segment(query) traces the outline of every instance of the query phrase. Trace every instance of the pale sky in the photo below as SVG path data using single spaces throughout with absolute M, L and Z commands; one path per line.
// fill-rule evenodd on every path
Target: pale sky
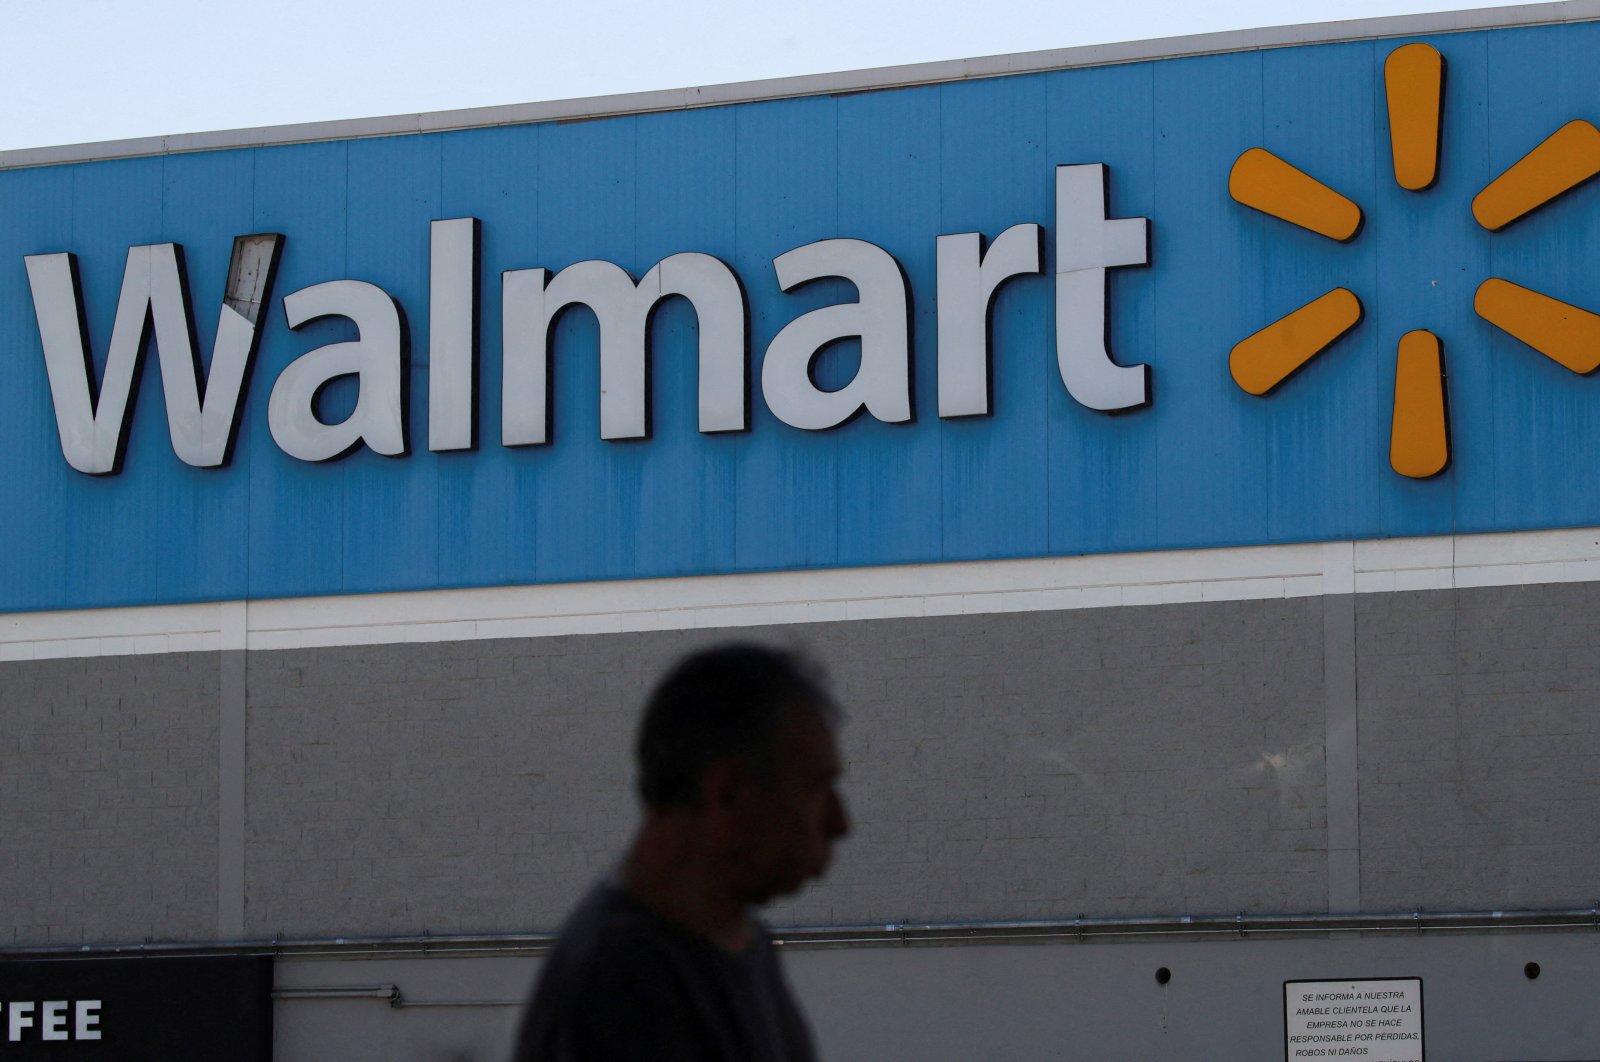
M 0 0 L 0 150 L 159 135 L 592 96 L 1286 24 L 1501 6 L 1472 0 L 1205 0 L 1119 0 L 1089 4 L 1058 0 L 808 0 L 796 3 L 644 0 L 285 0 L 257 4 L 191 0 Z

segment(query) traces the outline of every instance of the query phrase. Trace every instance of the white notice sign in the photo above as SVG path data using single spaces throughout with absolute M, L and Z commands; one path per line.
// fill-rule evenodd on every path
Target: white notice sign
M 1364 1062 L 1424 1062 L 1421 978 L 1394 979 L 1286 981 L 1284 987 L 1287 1062 L 1302 1060 L 1358 1059 Z

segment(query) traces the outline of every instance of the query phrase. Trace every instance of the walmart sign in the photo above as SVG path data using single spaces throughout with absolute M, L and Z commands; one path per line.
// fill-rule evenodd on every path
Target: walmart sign
M 70 466 L 88 474 L 117 474 L 133 410 L 131 390 L 154 326 L 173 452 L 193 467 L 224 466 L 231 456 L 258 334 L 283 238 L 273 233 L 236 238 L 209 367 L 198 359 L 180 247 L 171 243 L 130 248 L 100 387 L 89 378 L 95 358 L 87 345 L 76 261 L 70 253 L 27 256 L 26 262 L 63 452 Z M 698 425 L 701 432 L 746 431 L 748 327 L 743 285 L 727 263 L 704 253 L 683 251 L 654 264 L 638 283 L 611 261 L 581 261 L 553 275 L 541 267 L 502 274 L 502 438 L 506 447 L 550 443 L 551 326 L 566 307 L 584 306 L 594 314 L 599 333 L 601 438 L 614 440 L 648 437 L 651 315 L 662 300 L 679 295 L 693 308 L 698 334 Z M 846 279 L 858 292 L 855 300 L 808 311 L 771 339 L 762 363 L 762 394 L 774 416 L 799 429 L 836 428 L 864 410 L 888 424 L 911 421 L 910 298 L 901 265 L 880 247 L 857 239 L 829 239 L 788 250 L 771 264 L 785 292 L 821 279 Z M 334 280 L 302 289 L 282 299 L 289 328 L 332 316 L 353 322 L 359 338 L 318 348 L 299 357 L 280 374 L 267 410 L 272 435 L 283 452 L 307 462 L 337 458 L 363 446 L 390 457 L 406 454 L 406 328 L 403 307 L 379 286 L 364 281 Z M 1145 219 L 1107 220 L 1103 165 L 1057 167 L 1056 323 L 1059 370 L 1069 392 L 1090 408 L 1116 412 L 1148 403 L 1147 366 L 1115 366 L 1104 348 L 1108 268 L 1148 262 Z M 1006 229 L 987 252 L 980 232 L 937 237 L 940 416 L 988 414 L 988 315 L 998 288 L 1013 277 L 1041 272 L 1041 226 L 1025 223 Z M 432 222 L 429 264 L 429 450 L 473 450 L 477 408 L 478 218 Z M 850 383 L 825 390 L 810 376 L 816 359 L 830 344 L 858 341 L 861 352 Z M 318 414 L 318 395 L 343 376 L 354 379 L 355 409 L 335 424 Z
M 0 607 L 9 610 L 935 561 L 1600 524 L 1600 491 L 1575 474 L 1600 456 L 1600 274 L 1600 204 L 1586 184 L 1600 169 L 1598 26 L 1573 24 L 1232 53 L 664 113 L 0 170 Z

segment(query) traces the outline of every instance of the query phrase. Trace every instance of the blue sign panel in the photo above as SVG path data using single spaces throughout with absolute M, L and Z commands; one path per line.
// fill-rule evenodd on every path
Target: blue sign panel
M 664 113 L 0 170 L 0 611 L 1148 550 L 1600 524 L 1600 381 L 1600 277 L 1589 263 L 1600 249 L 1599 131 L 1600 25 L 1589 23 L 1243 52 Z

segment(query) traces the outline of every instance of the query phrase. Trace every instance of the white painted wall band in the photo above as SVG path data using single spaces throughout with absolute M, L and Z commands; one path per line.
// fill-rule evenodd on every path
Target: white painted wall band
M 0 615 L 0 661 L 237 649 L 266 650 L 324 646 L 489 639 L 653 630 L 714 628 L 864 619 L 998 613 L 1552 583 L 1600 581 L 1600 527 L 1563 530 L 1030 559 L 281 599 Z

